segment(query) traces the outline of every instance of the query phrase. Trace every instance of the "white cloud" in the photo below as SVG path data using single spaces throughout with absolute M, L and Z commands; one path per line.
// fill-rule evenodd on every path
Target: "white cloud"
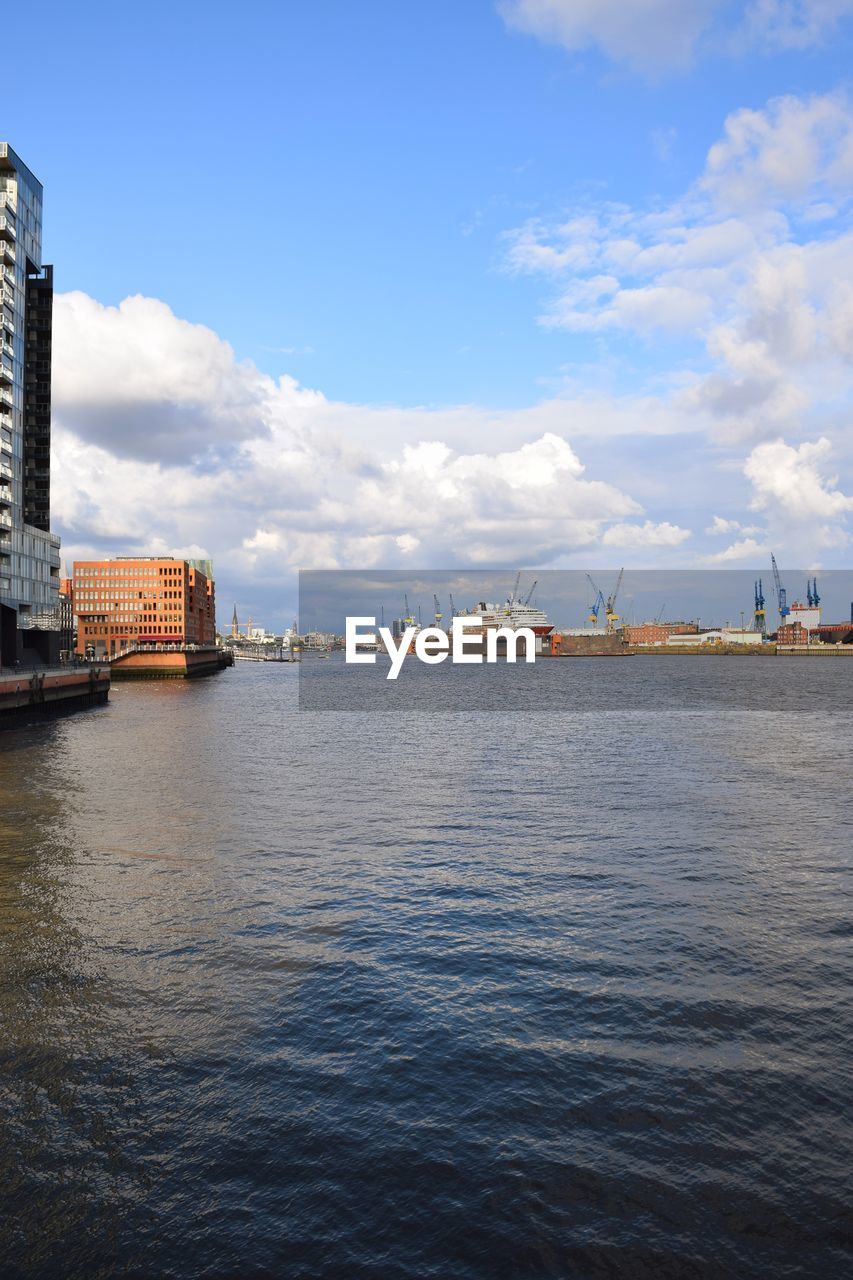
M 757 563 L 765 560 L 769 552 L 768 544 L 759 542 L 753 538 L 743 538 L 728 546 L 725 550 L 706 557 L 707 564 L 726 564 L 734 562 L 748 562 Z
M 596 47 L 613 62 L 624 63 L 646 74 L 686 70 L 701 52 L 739 56 L 750 49 L 770 54 L 782 50 L 802 50 L 827 42 L 841 20 L 853 14 L 853 0 L 750 0 L 738 15 L 735 7 L 720 0 L 498 0 L 498 8 L 508 27 L 560 46 L 573 53 Z
M 580 333 L 627 333 L 640 335 L 651 349 L 667 333 L 693 343 L 696 354 L 682 377 L 675 406 L 684 415 L 697 412 L 716 421 L 719 437 L 734 442 L 794 431 L 815 412 L 832 413 L 848 403 L 853 386 L 853 296 L 847 283 L 853 274 L 853 236 L 839 212 L 853 190 L 853 108 L 841 94 L 799 99 L 789 97 L 771 101 L 763 111 L 735 112 L 726 122 L 722 139 L 711 148 L 704 171 L 678 201 L 651 211 L 608 202 L 552 221 L 532 220 L 507 235 L 509 271 L 543 274 L 558 286 L 539 319 L 544 326 Z
M 666 68 L 685 68 L 691 64 L 697 39 L 708 25 L 718 0 L 615 0 L 501 0 L 498 7 L 508 26 L 573 51 L 598 46 L 605 55 L 616 61 L 624 61 L 646 72 L 654 72 Z
M 644 514 L 642 505 L 622 487 L 588 474 L 570 437 L 593 439 L 685 431 L 686 422 L 653 399 L 556 400 L 502 415 L 467 406 L 430 410 L 334 403 L 286 378 L 277 383 L 248 364 L 237 363 L 230 348 L 208 329 L 181 321 L 163 303 L 139 298 L 112 309 L 76 293 L 56 298 L 53 511 L 64 535 L 66 558 L 101 549 L 126 553 L 190 545 L 202 547 L 230 580 L 249 577 L 273 587 L 295 568 L 409 564 L 415 554 L 422 563 L 545 563 L 595 544 L 615 525 L 621 545 L 675 547 L 682 534 L 666 522 L 629 523 Z M 176 418 L 175 406 L 192 405 L 191 419 Z M 223 405 L 228 406 L 228 431 L 223 430 Z
M 602 535 L 601 542 L 602 546 L 624 548 L 654 548 L 678 546 L 691 536 L 690 531 L 668 522 L 659 522 L 646 521 L 641 525 L 626 523 L 618 523 L 611 526 Z
M 700 188 L 709 193 L 718 208 L 739 211 L 783 205 L 815 204 L 829 200 L 828 209 L 834 211 L 837 201 L 850 201 L 853 176 L 853 114 L 844 96 L 829 94 L 801 98 L 786 96 L 772 100 L 764 110 L 742 109 L 731 113 L 725 121 L 723 137 L 710 148 Z
M 734 533 L 740 533 L 746 536 L 752 536 L 760 531 L 755 525 L 745 525 L 735 519 L 728 519 L 715 515 L 711 525 L 705 529 L 705 533 L 710 536 L 717 536 L 730 535 Z
M 853 510 L 853 495 L 844 494 L 837 487 L 837 476 L 826 473 L 826 465 L 832 453 L 832 444 L 827 438 L 804 443 L 797 447 L 791 446 L 781 439 L 760 444 L 751 451 L 744 465 L 744 474 L 753 486 L 752 508 L 758 510 L 771 509 L 785 520 L 798 522 L 839 519 Z
M 743 26 L 737 34 L 738 40 L 769 49 L 805 49 L 822 43 L 830 36 L 841 19 L 853 14 L 853 0 L 752 0 L 747 6 Z
M 61 409 L 63 423 L 121 456 L 177 460 L 209 458 L 232 450 L 240 441 L 268 432 L 266 408 L 271 398 L 301 400 L 307 395 L 290 380 L 280 386 L 247 363 L 236 362 L 232 348 L 209 328 L 179 319 L 159 300 L 137 296 L 125 299 L 118 307 L 105 306 L 79 291 L 55 297 L 54 323 L 61 354 L 53 369 L 53 395 Z

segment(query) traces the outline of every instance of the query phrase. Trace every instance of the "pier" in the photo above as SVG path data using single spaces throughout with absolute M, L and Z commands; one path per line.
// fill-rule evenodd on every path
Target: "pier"
M 84 667 L 64 667 L 0 672 L 0 726 L 36 715 L 50 715 L 105 703 L 108 698 L 110 686 L 110 672 L 108 664 L 95 664 Z
M 225 650 L 214 646 L 132 645 L 123 649 L 108 661 L 113 679 L 190 679 L 215 674 L 233 664 L 233 656 Z

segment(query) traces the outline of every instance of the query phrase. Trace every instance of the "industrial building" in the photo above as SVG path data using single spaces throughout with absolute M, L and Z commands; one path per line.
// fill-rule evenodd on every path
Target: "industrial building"
M 671 636 L 694 635 L 698 633 L 699 628 L 697 622 L 663 622 L 656 621 L 624 626 L 624 633 L 626 642 L 631 645 L 665 644 Z

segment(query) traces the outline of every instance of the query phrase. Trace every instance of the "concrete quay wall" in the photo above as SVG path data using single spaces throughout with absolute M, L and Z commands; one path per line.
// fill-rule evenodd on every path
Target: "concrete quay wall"
M 0 675 L 0 725 L 42 714 L 50 715 L 101 704 L 107 702 L 110 686 L 110 674 L 108 664 L 80 669 L 22 672 Z
M 113 679 L 189 679 L 217 673 L 232 664 L 229 656 L 216 648 L 196 648 L 188 649 L 135 650 L 112 659 L 110 665 Z

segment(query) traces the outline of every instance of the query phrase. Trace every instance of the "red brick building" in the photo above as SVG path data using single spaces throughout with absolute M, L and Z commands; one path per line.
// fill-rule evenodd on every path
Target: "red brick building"
M 649 622 L 636 625 L 625 626 L 625 639 L 629 645 L 642 645 L 665 644 L 669 636 L 687 634 L 698 634 L 699 629 L 697 623 L 679 622 Z
M 77 653 L 93 652 L 96 657 L 115 654 L 132 643 L 153 643 L 181 647 L 188 645 L 214 646 L 215 642 L 215 607 L 214 582 L 190 562 L 166 557 L 140 557 L 98 561 L 80 561 L 74 563 L 73 600 L 77 624 Z
M 777 631 L 776 642 L 781 645 L 805 645 L 809 643 L 809 632 L 798 619 L 794 621 L 780 624 Z

